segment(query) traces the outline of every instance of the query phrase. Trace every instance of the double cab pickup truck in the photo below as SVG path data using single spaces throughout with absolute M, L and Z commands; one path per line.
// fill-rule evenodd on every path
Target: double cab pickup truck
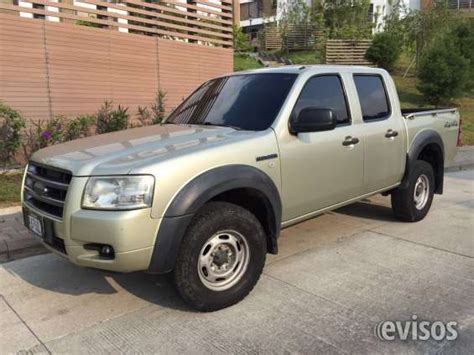
M 390 195 L 394 215 L 402 221 L 417 222 L 427 215 L 434 195 L 443 193 L 444 168 L 456 154 L 460 118 L 457 109 L 402 110 L 393 80 L 385 70 L 375 68 L 319 65 L 315 66 L 293 66 L 236 73 L 212 79 L 204 83 L 177 107 L 162 124 L 99 135 L 45 148 L 33 154 L 25 171 L 22 190 L 23 215 L 26 226 L 42 239 L 46 247 L 77 265 L 121 272 L 145 271 L 151 273 L 171 273 L 176 287 L 183 299 L 198 311 L 213 311 L 232 305 L 243 299 L 255 286 L 263 270 L 267 253 L 277 254 L 280 229 L 376 194 Z

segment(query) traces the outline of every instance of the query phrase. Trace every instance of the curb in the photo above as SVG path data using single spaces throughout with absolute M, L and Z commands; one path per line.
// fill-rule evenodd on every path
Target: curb
M 9 239 L 9 238 L 0 240 L 0 264 L 23 258 L 47 253 L 49 252 L 43 245 L 40 240 L 29 234 L 24 235 L 22 234 L 16 239 Z M 20 206 L 16 206 L 14 207 L 9 207 L 0 209 L 0 229 L 4 221 L 8 223 L 8 219 L 5 221 L 4 217 L 22 212 Z
M 474 169 L 474 162 L 470 163 L 453 165 L 445 168 L 444 171 L 447 172 L 454 172 L 468 170 Z
M 31 238 L 19 240 L 12 243 L 8 243 L 5 241 L 0 242 L 0 264 L 28 257 L 49 253 L 49 252 L 39 241 L 29 240 L 34 238 L 32 236 Z

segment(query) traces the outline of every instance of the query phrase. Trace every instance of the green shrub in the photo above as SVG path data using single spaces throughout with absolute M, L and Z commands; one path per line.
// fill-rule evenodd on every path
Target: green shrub
M 0 102 L 0 163 L 4 164 L 11 163 L 15 156 L 17 150 L 21 144 L 21 131 L 25 126 L 25 120 L 19 112 Z
M 31 154 L 40 149 L 62 142 L 63 138 L 64 118 L 60 116 L 51 119 L 31 121 L 27 129 L 23 133 L 22 145 L 25 157 L 28 158 Z
M 447 38 L 430 47 L 422 57 L 419 65 L 418 74 L 419 83 L 418 88 L 424 95 L 428 102 L 434 104 L 447 103 L 454 98 L 462 96 L 466 87 L 467 82 L 466 78 L 470 75 L 469 60 L 462 56 L 457 47 Z
M 365 55 L 365 58 L 379 67 L 383 68 L 389 71 L 393 70 L 396 63 L 399 58 L 401 51 L 401 44 L 397 36 L 388 32 L 377 33 L 374 37 L 372 44 L 368 49 Z
M 468 20 L 460 23 L 452 30 L 451 35 L 457 48 L 459 48 L 461 55 L 465 58 L 469 60 L 469 74 L 466 78 L 465 88 L 468 92 L 466 94 L 474 90 L 474 21 Z
M 97 114 L 97 133 L 100 134 L 127 129 L 129 126 L 129 119 L 128 108 L 121 107 L 120 105 L 115 109 L 111 101 L 105 101 L 99 110 Z
M 140 123 L 140 126 L 145 126 L 150 125 L 152 121 L 151 114 L 150 110 L 145 106 L 138 106 L 137 118 Z
M 97 118 L 93 115 L 82 115 L 75 118 L 68 120 L 66 124 L 64 133 L 63 137 L 63 141 L 68 141 L 90 136 L 92 132 L 91 131 L 92 125 L 96 122 Z
M 155 97 L 155 102 L 151 107 L 153 115 L 152 120 L 152 124 L 157 124 L 162 122 L 166 117 L 165 102 L 166 104 L 166 92 L 160 90 L 159 89 Z
M 247 52 L 252 50 L 252 47 L 249 40 L 247 36 L 242 30 L 239 26 L 234 25 L 233 28 L 233 42 L 234 50 L 238 52 Z
M 151 112 L 148 107 L 144 106 L 139 106 L 138 109 L 137 117 L 139 121 L 141 126 L 145 126 L 153 124 L 158 124 L 162 122 L 166 117 L 166 111 L 165 107 L 166 97 L 166 92 L 162 91 L 163 90 L 158 90 L 155 97 L 155 102 L 151 105 Z

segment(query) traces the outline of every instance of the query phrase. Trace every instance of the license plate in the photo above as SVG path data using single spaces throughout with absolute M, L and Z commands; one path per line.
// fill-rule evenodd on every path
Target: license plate
M 41 218 L 31 214 L 29 214 L 28 217 L 28 226 L 31 231 L 38 236 L 41 237 L 43 236 L 43 225 L 42 220 Z

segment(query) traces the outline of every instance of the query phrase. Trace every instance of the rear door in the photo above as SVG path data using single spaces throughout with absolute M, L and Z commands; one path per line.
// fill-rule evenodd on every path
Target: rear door
M 399 113 L 395 112 L 396 108 L 392 107 L 389 94 L 396 95 L 393 93 L 389 93 L 383 76 L 379 74 L 354 74 L 353 78 L 360 104 L 360 112 L 363 123 L 365 136 L 364 153 L 364 192 L 367 193 L 379 190 L 393 185 L 400 182 L 401 176 L 403 172 L 405 161 L 403 123 Z
M 354 125 L 351 118 L 350 109 L 345 89 L 345 84 L 341 76 L 337 74 L 322 74 L 311 77 L 307 80 L 293 109 L 292 118 L 303 109 L 307 107 L 329 108 L 335 112 L 338 122 L 337 126 L 334 130 L 302 133 L 290 136 L 280 142 L 280 149 L 282 169 L 283 211 L 283 220 L 290 220 L 360 195 L 363 182 L 363 128 L 361 124 Z

